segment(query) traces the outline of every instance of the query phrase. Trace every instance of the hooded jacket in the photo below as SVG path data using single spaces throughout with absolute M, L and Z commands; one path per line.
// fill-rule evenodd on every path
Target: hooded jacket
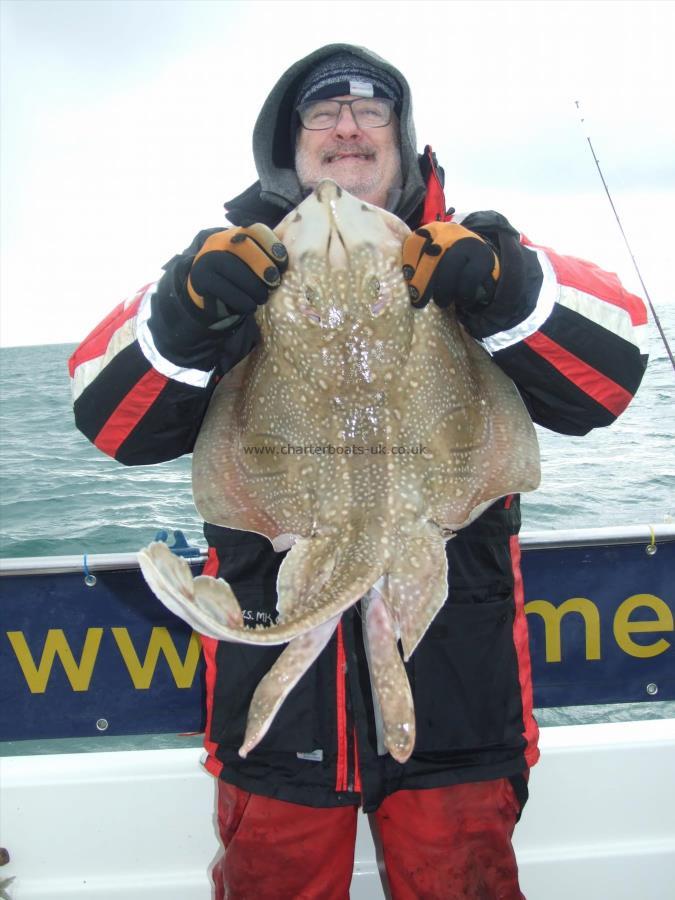
M 400 120 L 400 143 L 402 178 L 401 192 L 393 200 L 391 210 L 406 222 L 422 204 L 426 189 L 425 181 L 420 171 L 416 142 L 410 88 L 404 76 L 396 68 L 367 49 L 347 44 L 336 43 L 320 48 L 291 66 L 282 76 L 271 91 L 260 112 L 253 133 L 253 153 L 259 180 L 245 191 L 226 204 L 228 218 L 234 225 L 246 225 L 269 218 L 281 218 L 279 211 L 284 214 L 299 204 L 305 196 L 297 178 L 295 167 L 294 132 L 299 123 L 295 109 L 295 102 L 299 88 L 307 73 L 323 60 L 337 53 L 346 51 L 383 69 L 397 80 L 402 90 Z
M 334 637 L 285 702 L 266 736 L 244 761 L 237 755 L 253 690 L 283 648 L 232 644 L 202 638 L 206 670 L 206 768 L 227 781 L 255 793 L 315 806 L 356 804 L 372 811 L 391 792 L 510 776 L 524 801 L 524 773 L 538 758 L 518 537 L 520 518 L 518 497 L 501 498 L 446 546 L 449 562 L 448 598 L 406 667 L 415 699 L 418 742 L 405 766 L 380 753 L 358 606 L 345 613 Z M 490 307 L 456 311 L 468 332 L 481 341 L 516 384 L 535 422 L 562 433 L 580 434 L 613 421 L 627 405 L 640 382 L 646 359 L 639 346 L 647 318 L 642 301 L 626 292 L 615 277 L 589 264 L 531 244 L 496 212 L 478 212 L 460 220 L 492 243 L 499 255 L 502 274 Z M 98 448 L 126 464 L 156 463 L 191 451 L 216 381 L 248 353 L 258 338 L 254 317 L 232 317 L 223 330 L 205 328 L 195 316 L 185 288 L 191 263 L 211 229 L 199 233 L 190 246 L 168 263 L 159 283 L 147 285 L 112 312 L 72 355 L 70 362 L 77 425 Z M 253 147 L 259 180 L 226 205 L 231 223 L 244 225 L 260 221 L 273 228 L 303 197 L 292 163 L 294 100 L 303 77 L 320 59 L 345 49 L 384 68 L 398 80 L 402 90 L 401 129 L 402 186 L 393 210 L 412 227 L 446 215 L 441 173 L 430 150 L 417 155 L 409 87 L 400 72 L 365 49 L 335 43 L 306 56 L 281 76 L 264 104 L 254 130 Z M 204 525 L 210 550 L 205 572 L 229 581 L 250 623 L 271 621 L 276 616 L 276 577 L 282 558 L 261 535 Z

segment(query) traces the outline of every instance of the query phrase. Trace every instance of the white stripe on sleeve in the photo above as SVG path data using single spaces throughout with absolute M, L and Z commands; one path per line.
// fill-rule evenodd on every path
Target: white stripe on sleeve
M 148 325 L 151 313 L 151 301 L 158 284 L 153 284 L 147 290 L 141 302 L 136 318 L 136 331 L 139 345 L 144 355 L 156 371 L 173 380 L 196 387 L 207 387 L 214 370 L 209 371 L 180 367 L 165 358 L 159 353 Z
M 136 337 L 135 321 L 133 317 L 125 320 L 113 334 L 103 354 L 80 363 L 74 371 L 71 383 L 73 402 L 77 400 L 82 393 L 108 364 L 116 356 L 128 346 L 133 343 Z
M 524 246 L 526 250 L 536 253 L 543 275 L 543 280 L 535 308 L 522 322 L 510 329 L 483 338 L 481 342 L 490 353 L 495 353 L 522 341 L 540 329 L 553 310 L 555 303 L 559 301 L 561 289 L 558 283 L 552 266 L 545 252 L 537 248 Z
M 609 303 L 593 295 L 569 286 L 562 286 L 559 300 L 559 304 L 583 316 L 587 319 L 615 334 L 624 340 L 636 346 L 644 355 L 647 351 L 647 324 L 636 326 L 632 324 L 630 313 L 618 305 Z

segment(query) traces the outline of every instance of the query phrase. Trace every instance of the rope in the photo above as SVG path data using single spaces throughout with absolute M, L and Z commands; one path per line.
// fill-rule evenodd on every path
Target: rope
M 88 566 L 87 557 L 86 552 L 83 557 L 83 563 L 84 579 L 85 583 L 88 587 L 92 587 L 96 585 L 97 581 L 96 576 L 90 573 Z
M 657 313 L 651 299 L 635 257 L 623 227 L 617 210 L 614 204 L 589 135 L 586 133 L 586 138 L 597 169 L 622 236 L 629 253 L 643 290 L 656 325 L 674 370 L 675 372 L 675 359 Z M 585 122 L 581 109 L 579 101 L 574 102 L 580 114 L 580 120 L 583 127 Z

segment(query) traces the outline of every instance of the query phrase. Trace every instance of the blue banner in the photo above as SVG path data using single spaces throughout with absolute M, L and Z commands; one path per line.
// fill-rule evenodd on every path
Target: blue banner
M 675 542 L 663 541 L 651 555 L 644 544 L 529 550 L 523 554 L 522 566 L 532 662 L 535 707 L 543 707 L 675 699 L 675 661 L 673 612 L 675 608 Z
M 0 740 L 91 736 L 103 732 L 112 735 L 195 732 L 204 729 L 204 669 L 199 638 L 154 597 L 138 570 L 96 571 L 96 585 L 87 587 L 83 573 L 7 576 L 1 578 L 3 632 L 0 653 L 0 704 L 10 714 L 0 718 Z
M 137 570 L 96 571 L 96 586 L 87 587 L 82 573 L 6 576 L 1 579 L 3 628 L 0 637 L 0 701 L 5 712 L 0 721 L 0 741 L 89 736 L 104 732 L 112 735 L 198 732 L 204 729 L 204 673 L 199 638 L 155 599 Z M 536 707 L 675 699 L 673 632 L 675 542 L 663 541 L 650 556 L 643 544 L 524 550 L 522 563 Z

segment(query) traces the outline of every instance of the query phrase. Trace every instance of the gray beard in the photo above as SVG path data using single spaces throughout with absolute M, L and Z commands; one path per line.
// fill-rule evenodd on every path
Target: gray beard
M 307 152 L 296 148 L 295 167 L 297 176 L 304 195 L 310 194 L 325 176 L 311 176 L 311 164 L 307 161 Z M 341 188 L 359 198 L 370 195 L 378 188 L 378 177 L 375 173 L 372 177 L 360 179 L 355 175 L 350 178 L 342 177 L 339 183 Z M 392 210 L 396 207 L 402 191 L 402 184 L 400 154 L 399 150 L 397 164 L 399 176 L 395 183 L 388 187 L 386 196 L 381 205 L 383 209 Z

